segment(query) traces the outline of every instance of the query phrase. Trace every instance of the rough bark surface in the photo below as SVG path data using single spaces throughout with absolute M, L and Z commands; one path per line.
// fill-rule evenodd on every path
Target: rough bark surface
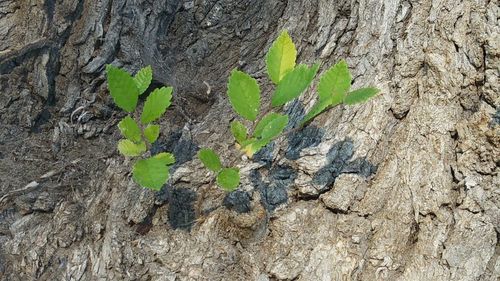
M 0 280 L 498 280 L 500 276 L 500 99 L 499 94 L 500 10 L 498 1 L 427 0 L 423 1 L 385 0 L 272 0 L 268 1 L 206 0 L 186 1 L 104 0 L 0 0 Z M 268 100 L 272 88 L 265 75 L 263 59 L 267 49 L 281 29 L 288 29 L 298 46 L 300 63 L 323 62 L 322 70 L 345 57 L 355 77 L 354 86 L 376 85 L 383 94 L 364 105 L 331 109 L 301 131 L 281 137 L 251 161 L 241 161 L 245 176 L 239 191 L 227 195 L 212 184 L 210 176 L 194 156 L 199 147 L 210 146 L 229 158 L 234 150 L 227 124 L 235 116 L 226 100 L 225 85 L 229 71 L 236 66 L 258 78 Z M 139 188 L 129 177 L 129 163 L 116 153 L 115 145 L 120 136 L 115 125 L 123 113 L 114 107 L 106 89 L 103 67 L 109 62 L 133 71 L 150 64 L 154 70 L 154 86 L 165 84 L 175 86 L 174 104 L 162 122 L 164 130 L 153 151 L 173 151 L 178 159 L 170 183 L 159 193 Z M 314 99 L 314 85 L 304 99 L 285 108 L 296 121 Z

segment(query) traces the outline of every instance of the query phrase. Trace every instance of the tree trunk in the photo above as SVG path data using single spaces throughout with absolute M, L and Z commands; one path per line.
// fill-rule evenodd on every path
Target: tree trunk
M 411 1 L 335 0 L 271 0 L 267 1 L 205 0 L 188 1 L 100 0 L 4 0 L 0 2 L 0 274 L 1 280 L 498 280 L 500 276 L 500 178 L 499 15 L 498 1 L 481 0 L 471 1 L 441 0 Z M 199 147 L 213 147 L 227 159 L 236 156 L 228 125 L 235 116 L 225 96 L 228 73 L 237 66 L 259 80 L 266 101 L 273 91 L 265 73 L 264 56 L 271 43 L 283 28 L 288 30 L 296 43 L 301 63 L 323 62 L 320 73 L 344 57 L 353 72 L 355 88 L 374 84 L 382 94 L 363 105 L 330 109 L 302 130 L 280 137 L 251 160 L 241 160 L 243 179 L 239 191 L 228 194 L 217 188 L 195 155 Z M 174 103 L 161 122 L 164 129 L 153 151 L 172 151 L 177 159 L 170 182 L 159 193 L 140 188 L 129 178 L 130 163 L 115 151 L 120 136 L 115 124 L 124 114 L 114 106 L 106 89 L 103 67 L 109 62 L 133 72 L 148 64 L 154 68 L 154 86 L 169 85 L 175 87 Z M 284 108 L 296 122 L 315 99 L 315 83 L 302 99 Z

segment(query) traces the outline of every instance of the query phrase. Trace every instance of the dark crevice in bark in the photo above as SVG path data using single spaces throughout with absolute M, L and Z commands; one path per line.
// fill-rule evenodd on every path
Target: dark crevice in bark
M 408 114 L 410 110 L 408 107 L 408 109 L 401 112 L 395 112 L 394 109 L 390 108 L 389 111 L 395 119 L 401 120 L 405 119 Z
M 341 215 L 346 215 L 351 213 L 351 211 L 349 210 L 343 210 L 335 208 L 330 208 L 332 207 L 325 206 L 325 208 L 334 214 Z
M 153 218 L 157 211 L 159 207 L 158 205 L 154 205 L 150 210 L 144 220 L 137 224 L 135 231 L 139 234 L 142 235 L 146 235 L 152 228 L 153 227 L 152 222 Z M 133 222 L 130 222 L 130 226 L 134 226 Z
M 55 10 L 56 0 L 46 0 L 44 3 L 45 10 L 46 14 L 47 21 L 46 25 L 49 29 L 50 30 L 53 24 L 54 14 Z
M 14 68 L 23 64 L 26 59 L 36 57 L 44 50 L 49 47 L 51 47 L 55 44 L 53 40 L 45 38 L 29 44 L 27 44 L 18 50 L 10 51 L 6 54 L 0 55 L 0 74 L 6 74 L 11 72 Z

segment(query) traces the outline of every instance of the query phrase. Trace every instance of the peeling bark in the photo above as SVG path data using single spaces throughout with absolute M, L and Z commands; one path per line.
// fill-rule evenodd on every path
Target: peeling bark
M 0 280 L 497 280 L 500 276 L 500 175 L 499 23 L 499 1 L 468 1 L 442 0 L 416 1 L 318 0 L 261 1 L 199 0 L 194 1 L 60 0 L 18 1 L 8 0 L 0 2 Z M 228 195 L 216 188 L 195 155 L 199 147 L 211 146 L 227 157 L 234 157 L 228 124 L 234 116 L 225 96 L 227 74 L 236 66 L 250 73 L 260 81 L 266 101 L 273 86 L 265 79 L 264 58 L 267 49 L 281 29 L 288 29 L 297 45 L 300 63 L 324 62 L 320 72 L 344 57 L 353 71 L 354 87 L 376 85 L 383 93 L 367 104 L 351 107 L 338 107 L 321 115 L 306 128 L 276 140 L 251 160 L 242 161 L 243 182 L 239 191 Z M 178 160 L 169 183 L 158 193 L 139 188 L 128 175 L 130 163 L 114 151 L 119 135 L 115 125 L 124 113 L 114 107 L 107 92 L 103 67 L 109 62 L 133 72 L 148 64 L 154 69 L 154 86 L 171 85 L 175 88 L 174 104 L 162 122 L 163 133 L 151 150 L 173 152 Z M 284 107 L 294 123 L 312 106 L 315 84 L 303 99 Z

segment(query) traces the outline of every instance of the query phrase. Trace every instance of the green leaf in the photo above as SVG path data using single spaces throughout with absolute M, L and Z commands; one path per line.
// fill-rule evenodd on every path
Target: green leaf
M 123 139 L 119 141 L 118 145 L 118 149 L 121 154 L 125 156 L 139 156 L 146 151 L 146 146 L 144 142 L 142 142 L 137 144 L 127 139 Z
M 146 159 L 137 161 L 134 165 L 133 170 L 133 177 L 136 182 L 141 186 L 155 190 L 160 190 L 167 180 L 169 176 L 169 167 L 165 163 L 163 159 L 153 157 Z
M 321 113 L 326 109 L 337 105 L 343 102 L 344 98 L 349 90 L 351 82 L 351 77 L 346 61 L 342 60 L 332 67 L 323 74 L 318 85 L 318 92 L 319 98 L 311 110 L 307 114 L 302 122 L 303 125 Z
M 136 85 L 139 91 L 139 95 L 143 94 L 146 91 L 150 84 L 152 80 L 152 70 L 151 66 L 147 66 L 138 71 L 134 78 L 133 78 Z
M 108 86 L 111 95 L 116 105 L 122 109 L 128 112 L 133 112 L 136 107 L 138 99 L 139 91 L 133 79 L 130 74 L 125 71 L 111 65 L 107 65 L 106 67 Z
M 208 148 L 204 148 L 199 151 L 198 156 L 199 158 L 205 166 L 207 168 L 212 171 L 216 173 L 220 171 L 222 169 L 222 165 L 220 160 L 218 156 L 213 150 Z
M 173 154 L 165 152 L 161 152 L 153 156 L 152 158 L 158 159 L 162 161 L 164 165 L 170 165 L 174 163 L 175 163 L 175 157 Z
M 247 74 L 241 71 L 234 69 L 231 73 L 228 84 L 228 94 L 231 104 L 236 112 L 242 117 L 251 121 L 255 120 L 258 114 L 260 105 L 260 89 L 258 84 L 256 80 Z
M 297 52 L 294 44 L 290 36 L 285 29 L 280 35 L 274 42 L 270 48 L 266 56 L 267 71 L 270 78 L 276 85 L 282 80 L 286 73 L 294 69 L 295 65 L 296 58 Z
M 141 140 L 141 133 L 140 129 L 134 119 L 129 116 L 127 116 L 121 120 L 118 125 L 118 127 L 120 130 L 122 135 L 126 138 L 134 142 L 140 142 Z
M 243 142 L 247 139 L 247 136 L 248 132 L 246 127 L 240 122 L 236 120 L 232 122 L 231 123 L 231 131 L 236 141 L 241 144 Z
M 352 105 L 363 102 L 376 95 L 380 91 L 378 90 L 380 89 L 368 87 L 370 88 L 362 88 L 348 93 L 344 99 L 344 103 L 350 105 Z
M 261 134 L 261 138 L 264 139 L 271 140 L 281 134 L 285 128 L 288 123 L 288 119 L 289 120 L 287 115 L 280 115 L 280 116 L 274 119 L 266 125 L 263 129 Z
M 310 68 L 306 65 L 300 64 L 293 70 L 287 73 L 278 85 L 272 98 L 272 106 L 280 106 L 298 97 L 309 86 L 317 72 L 319 68 L 319 64 L 315 64 Z
M 258 138 L 262 137 L 262 133 L 265 127 L 267 126 L 273 121 L 283 116 L 283 115 L 277 113 L 271 112 L 267 114 L 257 123 L 257 124 L 254 130 L 253 135 L 253 136 Z
M 156 89 L 150 94 L 146 100 L 141 117 L 142 124 L 145 124 L 157 120 L 166 110 L 170 106 L 171 102 L 173 87 L 161 87 L 163 88 Z
M 149 124 L 144 130 L 144 135 L 148 141 L 149 143 L 153 143 L 158 139 L 160 131 L 160 127 L 159 125 L 155 125 Z
M 244 151 L 247 156 L 251 158 L 253 155 L 266 145 L 274 138 L 283 132 L 284 129 L 288 123 L 288 116 L 272 112 L 264 116 L 257 124 L 253 133 L 254 138 L 249 139 L 240 143 L 241 145 L 241 150 Z
M 342 102 L 346 94 L 349 90 L 351 83 L 351 76 L 347 64 L 344 60 L 342 60 L 333 66 L 323 74 L 318 85 L 319 101 L 330 100 L 330 105 L 333 106 Z
M 220 187 L 226 191 L 231 192 L 229 191 L 234 191 L 238 186 L 240 182 L 239 169 L 235 168 L 225 168 L 221 170 L 221 171 L 218 175 L 216 180 Z

